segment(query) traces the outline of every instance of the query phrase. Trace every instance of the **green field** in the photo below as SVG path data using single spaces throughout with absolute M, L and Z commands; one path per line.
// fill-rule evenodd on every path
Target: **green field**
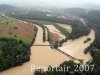
M 5 17 L 1 15 L 0 16 L 0 32 L 2 32 L 4 28 L 8 26 L 10 29 L 14 27 L 15 24 L 13 19 L 9 17 Z
M 6 21 L 8 26 L 10 27 L 14 27 L 15 24 L 13 19 L 12 18 L 8 18 L 7 21 Z

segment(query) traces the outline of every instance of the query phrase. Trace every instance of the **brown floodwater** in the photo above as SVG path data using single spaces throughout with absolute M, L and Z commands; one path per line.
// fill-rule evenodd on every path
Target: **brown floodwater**
M 92 44 L 95 39 L 95 31 L 91 29 L 91 33 L 90 31 L 89 35 L 81 37 L 72 41 L 73 40 L 69 40 L 69 41 L 64 43 L 61 48 L 60 46 L 59 49 L 68 54 L 78 59 L 81 59 L 85 61 L 83 61 L 84 63 L 90 60 L 92 60 L 92 58 L 89 52 L 86 54 L 84 54 L 84 50 L 89 46 L 90 46 L 91 42 Z M 91 40 L 86 43 L 83 42 L 86 40 L 88 39 L 86 38 L 91 38 Z
M 4 71 L 0 73 L 0 75 L 33 75 L 33 73 L 31 71 L 31 65 L 34 65 L 38 67 L 48 67 L 50 65 L 53 67 L 55 67 L 62 63 L 63 61 L 67 61 L 70 59 L 68 57 L 59 52 L 55 50 L 53 50 L 49 47 L 51 46 L 32 46 L 31 48 L 31 52 L 30 61 L 25 63 L 21 66 L 14 67 Z M 47 42 L 43 43 L 42 40 L 43 35 L 43 31 L 41 27 L 37 26 L 38 27 L 38 31 L 35 42 L 35 45 L 39 44 L 42 45 L 47 45 L 50 43 Z

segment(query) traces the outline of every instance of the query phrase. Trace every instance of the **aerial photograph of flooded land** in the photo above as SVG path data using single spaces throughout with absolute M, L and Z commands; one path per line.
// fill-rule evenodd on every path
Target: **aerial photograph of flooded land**
M 100 75 L 100 1 L 98 0 L 0 0 L 0 75 Z

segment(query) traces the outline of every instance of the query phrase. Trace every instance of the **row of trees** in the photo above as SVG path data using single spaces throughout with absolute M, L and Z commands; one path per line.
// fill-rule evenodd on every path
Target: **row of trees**
M 54 43 L 52 43 L 54 42 L 50 40 L 52 40 L 51 37 L 52 34 L 49 29 L 45 26 L 45 27 L 47 31 L 48 37 L 47 35 L 49 43 L 53 46 L 51 47 L 56 49 L 61 46 L 62 46 L 62 45 L 65 40 L 63 39 L 59 41 L 59 40 Z M 63 28 L 62 27 L 62 29 L 63 29 Z M 66 32 L 67 32 L 67 31 L 66 30 Z
M 34 27 L 34 35 L 32 40 L 30 44 L 30 47 L 33 43 L 34 44 L 37 33 L 38 29 L 35 25 Z
M 39 21 L 36 21 L 32 20 L 34 21 L 30 20 L 28 21 L 31 22 L 40 26 L 43 30 L 43 42 L 47 41 L 46 40 L 46 33 L 44 25 L 38 22 Z

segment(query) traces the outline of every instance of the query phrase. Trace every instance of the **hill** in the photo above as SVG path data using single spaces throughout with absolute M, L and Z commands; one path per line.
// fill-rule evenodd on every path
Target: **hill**
M 4 4 L 0 5 L 0 12 L 7 12 L 12 11 L 16 9 L 16 7 L 9 5 Z

